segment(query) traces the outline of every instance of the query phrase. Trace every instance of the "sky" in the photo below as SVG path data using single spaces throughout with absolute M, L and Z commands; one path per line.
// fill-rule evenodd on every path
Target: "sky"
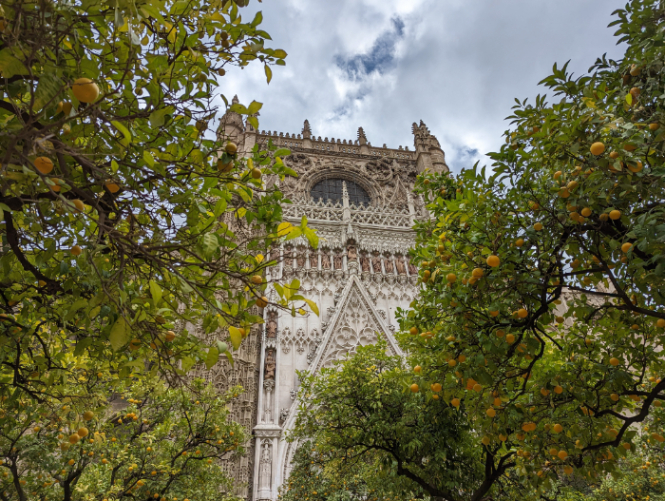
M 249 22 L 258 9 L 264 14 L 262 28 L 272 36 L 271 47 L 287 51 L 286 67 L 274 67 L 273 78 L 268 86 L 261 64 L 251 64 L 243 70 L 233 68 L 221 81 L 219 91 L 229 98 L 236 94 L 244 105 L 254 100 L 262 102 L 260 129 L 301 134 L 304 120 L 309 119 L 314 136 L 356 140 L 358 127 L 362 126 L 371 145 L 395 148 L 402 145 L 413 149 L 412 123 L 423 120 L 441 144 L 453 173 L 477 162 L 490 163 L 484 154 L 499 148 L 515 98 L 532 98 L 547 91 L 537 83 L 550 74 L 554 63 L 561 65 L 570 60 L 569 69 L 578 75 L 585 72 L 603 53 L 612 58 L 621 58 L 624 48 L 616 45 L 615 28 L 608 28 L 613 10 L 624 6 L 624 1 L 610 0 L 301 0 L 250 0 L 249 6 L 240 11 Z

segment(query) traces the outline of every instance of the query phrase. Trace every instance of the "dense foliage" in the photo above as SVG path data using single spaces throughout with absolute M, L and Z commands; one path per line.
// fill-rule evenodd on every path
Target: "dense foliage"
M 242 115 L 255 128 L 261 103 L 231 104 L 216 89 L 229 69 L 262 63 L 269 83 L 274 65 L 284 65 L 285 51 L 268 47 L 270 36 L 260 29 L 262 14 L 245 21 L 240 13 L 247 0 L 119 0 L 0 0 L 0 399 L 0 471 L 7 473 L 0 493 L 4 499 L 97 499 L 135 497 L 139 480 L 155 496 L 217 498 L 216 490 L 227 483 L 217 466 L 208 466 L 201 458 L 216 459 L 243 440 L 236 424 L 226 424 L 224 402 L 208 392 L 201 395 L 202 406 L 186 403 L 187 395 L 173 389 L 196 363 L 211 368 L 223 354 L 234 362 L 225 335 L 236 350 L 253 325 L 262 322 L 259 309 L 265 307 L 265 255 L 276 240 L 305 234 L 314 245 L 317 238 L 304 222 L 299 228 L 281 222 L 282 193 L 265 181 L 294 174 L 278 158 L 290 152 L 268 145 L 266 152 L 256 148 L 243 159 L 224 131 L 208 131 L 223 101 L 227 112 Z M 125 416 L 123 425 L 110 420 L 109 399 L 130 385 L 139 422 Z M 307 305 L 294 283 L 282 287 L 278 307 L 295 309 Z M 67 437 L 83 425 L 80 416 L 92 408 L 96 416 L 87 426 L 91 436 L 66 450 Z M 212 438 L 209 427 L 235 431 L 235 439 L 212 448 L 200 441 Z M 143 386 L 158 377 L 172 385 L 148 398 Z M 194 327 L 221 340 L 208 346 L 186 329 Z M 140 478 L 147 467 L 159 473 L 147 480 Z M 153 440 L 156 453 L 138 453 Z
M 575 477 L 597 485 L 625 463 L 640 442 L 639 427 L 647 422 L 653 454 L 662 454 L 664 445 L 665 357 L 665 153 L 665 29 L 665 4 L 659 0 L 634 0 L 615 13 L 618 39 L 626 44 L 626 55 L 618 62 L 601 57 L 586 75 L 576 78 L 555 65 L 552 75 L 541 82 L 558 97 L 552 104 L 542 95 L 532 103 L 517 101 L 502 151 L 491 153 L 493 170 L 475 167 L 455 176 L 426 172 L 418 179 L 417 190 L 424 196 L 432 219 L 416 224 L 417 242 L 412 257 L 419 265 L 423 289 L 408 311 L 401 311 L 399 339 L 412 369 L 375 372 L 362 356 L 341 366 L 338 373 L 324 373 L 306 389 L 312 393 L 296 434 L 313 434 L 322 458 L 331 457 L 330 465 L 367 448 L 382 448 L 382 456 L 395 458 L 390 471 L 412 482 L 402 491 L 448 501 L 546 496 Z M 458 471 L 446 462 L 454 459 L 465 467 Z M 456 429 L 466 430 L 459 436 L 445 436 Z M 401 454 L 408 454 L 408 462 L 399 463 Z
M 150 380 L 142 382 L 129 382 L 120 388 L 113 401 L 109 402 L 108 388 L 100 387 L 84 400 L 73 399 L 71 404 L 62 405 L 62 401 L 48 399 L 39 403 L 27 398 L 19 400 L 20 413 L 12 404 L 3 403 L 0 424 L 0 453 L 3 467 L 0 476 L 0 487 L 4 499 L 93 500 L 130 498 L 179 500 L 232 499 L 232 481 L 222 470 L 221 461 L 242 450 L 241 444 L 245 441 L 243 428 L 239 424 L 228 421 L 228 405 L 241 389 L 235 388 L 223 396 L 195 381 L 190 388 L 168 389 L 160 382 Z

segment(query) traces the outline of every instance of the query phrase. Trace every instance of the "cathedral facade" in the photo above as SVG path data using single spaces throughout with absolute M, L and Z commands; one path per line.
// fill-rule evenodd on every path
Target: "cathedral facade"
M 275 501 L 280 487 L 287 480 L 297 444 L 285 441 L 284 437 L 294 425 L 298 408 L 299 370 L 314 373 L 353 353 L 359 346 L 374 343 L 379 335 L 387 339 L 390 351 L 401 353 L 393 335 L 397 327 L 395 316 L 397 307 L 407 308 L 417 293 L 417 271 L 409 261 L 408 252 L 416 242 L 412 227 L 416 219 L 428 217 L 423 200 L 412 193 L 416 175 L 427 169 L 440 172 L 449 171 L 440 144 L 423 123 L 413 124 L 414 150 L 372 146 L 361 127 L 353 140 L 315 137 L 307 120 L 299 134 L 257 131 L 234 113 L 227 113 L 222 120 L 223 132 L 238 144 L 240 153 L 250 151 L 255 144 L 272 143 L 291 150 L 291 155 L 283 159 L 286 165 L 298 173 L 298 178 L 287 178 L 279 188 L 292 203 L 283 206 L 284 220 L 297 224 L 306 215 L 309 226 L 316 229 L 320 239 L 318 249 L 312 249 L 305 239 L 294 239 L 279 245 L 277 264 L 268 270 L 268 281 L 289 282 L 296 278 L 301 282 L 301 293 L 318 304 L 320 315 L 293 316 L 270 306 L 263 310 L 264 323 L 243 342 L 234 368 L 220 366 L 206 377 L 219 385 L 242 384 L 246 391 L 230 417 L 240 421 L 253 434 L 245 456 L 228 465 L 229 474 L 245 485 L 237 493 L 253 501 Z M 276 292 L 269 291 L 268 299 L 276 299 Z

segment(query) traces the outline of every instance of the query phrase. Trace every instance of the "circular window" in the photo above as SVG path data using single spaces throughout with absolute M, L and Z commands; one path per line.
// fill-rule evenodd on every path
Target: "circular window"
M 368 207 L 371 203 L 371 199 L 365 190 L 360 186 L 352 181 L 340 179 L 331 179 L 320 180 L 311 190 L 311 197 L 316 201 L 323 200 L 325 201 L 342 202 L 343 194 L 343 185 L 345 182 L 350 202 L 357 206 L 363 205 Z

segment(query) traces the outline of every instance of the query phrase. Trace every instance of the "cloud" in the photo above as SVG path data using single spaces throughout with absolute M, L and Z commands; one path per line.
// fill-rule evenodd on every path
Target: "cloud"
M 616 46 L 613 30 L 607 27 L 613 10 L 623 6 L 623 0 L 559 0 L 553 3 L 542 0 L 365 0 L 339 0 L 335 2 L 304 0 L 265 0 L 260 4 L 254 0 L 242 15 L 252 18 L 256 9 L 264 10 L 264 28 L 273 38 L 272 46 L 282 48 L 289 53 L 286 67 L 275 69 L 272 84 L 266 85 L 262 67 L 255 65 L 243 70 L 230 71 L 221 81 L 220 91 L 230 98 L 236 93 L 245 104 L 255 99 L 264 103 L 260 119 L 260 128 L 292 133 L 300 133 L 304 119 L 309 119 L 314 135 L 355 140 L 357 128 L 362 125 L 372 145 L 412 146 L 411 124 L 422 119 L 439 139 L 446 154 L 447 162 L 457 170 L 478 160 L 489 163 L 484 154 L 500 147 L 515 98 L 533 98 L 546 90 L 536 84 L 549 74 L 554 63 L 562 64 L 571 59 L 570 69 L 578 74 L 585 72 L 603 52 L 614 58 L 621 57 L 624 48 Z
M 374 42 L 369 52 L 364 54 L 357 54 L 350 57 L 339 55 L 335 55 L 335 63 L 344 73 L 348 79 L 355 81 L 364 79 L 369 75 L 375 72 L 381 75 L 395 66 L 395 51 L 397 42 L 404 36 L 404 22 L 399 18 L 392 18 L 392 27 L 378 36 Z

